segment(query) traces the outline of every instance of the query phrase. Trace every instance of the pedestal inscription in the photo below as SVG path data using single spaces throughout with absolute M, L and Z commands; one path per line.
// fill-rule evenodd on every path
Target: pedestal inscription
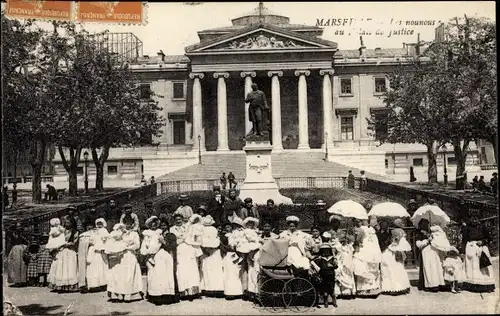
M 243 199 L 249 197 L 252 199 L 255 204 L 266 204 L 267 199 L 273 199 L 276 204 L 293 204 L 291 199 L 280 194 L 278 190 L 278 187 L 272 175 L 271 158 L 272 147 L 268 137 L 248 137 L 246 141 L 246 145 L 243 149 L 246 153 L 246 178 L 240 190 L 240 197 Z

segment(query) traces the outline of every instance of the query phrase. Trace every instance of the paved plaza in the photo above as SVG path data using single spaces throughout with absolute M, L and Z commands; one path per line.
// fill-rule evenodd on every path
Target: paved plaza
M 262 308 L 250 303 L 239 300 L 229 301 L 222 299 L 205 298 L 191 302 L 184 301 L 178 304 L 167 306 L 156 306 L 146 301 L 142 301 L 130 303 L 112 303 L 107 301 L 106 293 L 82 294 L 78 293 L 70 294 L 60 294 L 52 293 L 46 288 L 17 288 L 5 287 L 5 295 L 26 315 L 62 315 L 68 306 L 75 302 L 68 315 L 190 315 L 227 315 L 304 314 L 313 315 L 336 314 L 354 314 L 358 315 L 379 314 L 389 315 L 400 314 L 494 314 L 500 312 L 499 299 L 499 281 L 497 273 L 496 282 L 496 289 L 494 293 L 483 294 L 464 292 L 459 294 L 445 293 L 427 293 L 419 291 L 413 286 L 410 294 L 398 297 L 382 296 L 374 300 L 370 299 L 338 300 L 338 308 L 316 308 L 296 310 L 290 309 L 275 310 Z M 409 276 L 413 285 L 419 276 L 417 270 L 409 270 Z M 494 258 L 494 272 L 499 270 L 498 258 Z

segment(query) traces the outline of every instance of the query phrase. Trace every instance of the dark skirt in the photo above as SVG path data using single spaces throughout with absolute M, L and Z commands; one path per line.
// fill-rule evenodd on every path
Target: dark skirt
M 147 295 L 147 300 L 152 303 L 156 305 L 168 305 L 176 303 L 178 303 L 180 300 L 178 295 L 165 295 L 155 296 Z

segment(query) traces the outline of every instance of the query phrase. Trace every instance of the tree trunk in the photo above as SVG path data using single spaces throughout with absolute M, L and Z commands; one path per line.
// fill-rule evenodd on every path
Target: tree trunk
M 35 140 L 31 146 L 30 151 L 30 163 L 32 167 L 32 175 L 33 173 L 32 182 L 32 203 L 36 204 L 40 204 L 42 199 L 41 175 L 41 171 L 45 158 L 46 146 L 46 142 L 42 140 Z
M 437 182 L 437 165 L 436 161 L 437 155 L 437 145 L 435 141 L 434 142 L 427 144 L 427 148 L 428 168 L 428 184 L 436 184 Z
M 489 140 L 489 141 L 492 145 L 494 153 L 495 163 L 498 164 L 498 159 L 497 155 L 498 155 L 497 149 L 498 151 L 497 142 L 497 138 L 495 135 L 495 138 Z
M 455 190 L 464 190 L 466 185 L 465 171 L 466 165 L 466 161 L 468 152 L 467 151 L 470 141 L 468 140 L 463 140 L 463 145 L 461 139 L 455 138 L 453 141 L 454 153 L 456 161 L 456 173 Z
M 69 149 L 69 154 L 70 162 L 68 162 L 64 154 L 62 146 L 58 146 L 58 150 L 62 160 L 63 165 L 69 176 L 69 185 L 68 192 L 69 196 L 77 196 L 78 192 L 77 174 L 78 166 L 80 160 L 81 150 L 83 150 L 79 147 L 75 148 L 71 147 Z
M 14 167 L 13 171 L 14 183 L 15 185 L 17 182 L 17 166 L 19 155 L 19 150 L 17 149 L 15 150 L 14 159 Z
M 104 165 L 107 160 L 109 156 L 109 152 L 110 148 L 109 146 L 104 146 L 101 152 L 101 155 L 99 156 L 96 148 L 95 147 L 91 148 L 92 157 L 94 164 L 96 168 L 96 179 L 95 186 L 96 190 L 101 191 L 103 190 L 104 170 Z

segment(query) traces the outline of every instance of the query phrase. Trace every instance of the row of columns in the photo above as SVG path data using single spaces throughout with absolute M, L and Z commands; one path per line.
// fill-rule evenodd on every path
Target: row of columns
M 218 125 L 218 144 L 217 151 L 229 151 L 228 142 L 227 101 L 227 92 L 225 79 L 229 78 L 229 72 L 216 72 L 212 76 L 218 80 L 217 89 Z M 308 124 L 308 109 L 307 82 L 306 77 L 310 76 L 310 70 L 297 70 L 293 73 L 298 77 L 298 97 L 299 119 L 299 142 L 298 149 L 309 149 Z M 283 149 L 282 142 L 281 119 L 281 97 L 279 77 L 283 76 L 283 71 L 268 71 L 268 76 L 271 77 L 271 93 L 272 101 L 271 105 L 273 130 L 272 135 L 273 150 L 278 151 Z M 198 149 L 205 150 L 205 141 L 202 117 L 202 97 L 201 84 L 200 80 L 204 78 L 204 73 L 190 73 L 190 78 L 194 80 L 193 85 L 193 138 L 196 139 L 200 134 L 201 138 L 200 142 L 194 141 L 194 150 L 198 151 Z M 324 137 L 323 148 L 326 144 L 333 145 L 332 120 L 332 116 L 333 106 L 331 76 L 335 73 L 333 69 L 320 70 L 320 75 L 323 76 L 323 117 Z M 244 99 L 251 90 L 252 78 L 256 78 L 256 72 L 252 71 L 241 72 L 240 76 L 245 79 L 245 92 Z M 245 104 L 245 134 L 249 133 L 251 129 L 251 122 L 249 122 L 248 103 Z

